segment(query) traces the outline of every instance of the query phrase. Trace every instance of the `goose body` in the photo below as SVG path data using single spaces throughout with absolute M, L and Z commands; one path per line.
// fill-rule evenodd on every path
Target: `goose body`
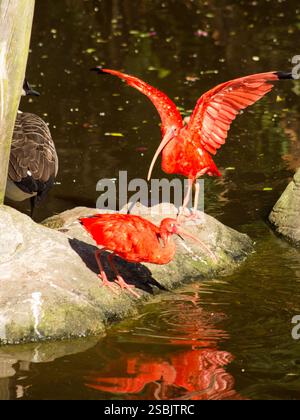
M 19 111 L 16 120 L 13 134 L 10 157 L 6 193 L 6 197 L 12 201 L 19 202 L 31 199 L 32 212 L 37 203 L 44 198 L 53 185 L 58 172 L 58 158 L 53 140 L 48 126 L 44 120 L 35 114 L 29 113 L 23 113 Z M 36 92 L 27 90 L 26 94 L 37 94 Z
M 54 143 L 52 139 L 50 131 L 46 123 L 39 116 L 29 113 L 18 113 L 15 125 L 12 142 L 6 191 L 6 197 L 11 200 L 19 202 L 28 199 L 32 199 L 33 206 L 42 199 L 53 186 L 58 170 L 58 159 Z

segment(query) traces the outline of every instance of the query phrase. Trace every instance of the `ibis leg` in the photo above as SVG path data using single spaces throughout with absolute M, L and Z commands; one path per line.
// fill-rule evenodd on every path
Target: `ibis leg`
M 189 218 L 194 220 L 198 218 L 198 208 L 200 196 L 200 185 L 196 180 L 195 185 L 195 193 L 194 204 L 193 211 L 190 217 Z
M 99 277 L 102 281 L 102 285 L 105 286 L 109 288 L 114 292 L 115 292 L 114 286 L 112 282 L 109 281 L 105 272 L 104 269 L 103 265 L 101 261 L 101 254 L 106 250 L 104 249 L 100 250 L 98 250 L 95 252 L 95 256 L 100 272 Z
M 135 286 L 127 284 L 126 282 L 120 274 L 116 267 L 114 262 L 113 259 L 113 254 L 111 254 L 108 256 L 108 260 L 110 264 L 110 265 L 116 276 L 116 278 L 115 283 L 119 285 L 122 289 L 128 290 L 131 294 L 138 298 L 141 296 L 134 290 L 135 288 Z
M 187 209 L 190 199 L 192 192 L 193 185 L 194 181 L 191 179 L 188 180 L 189 183 L 187 192 L 185 196 L 183 204 L 178 215 L 177 220 L 179 223 L 181 222 L 183 217 L 184 217 L 185 210 Z
M 200 197 L 200 185 L 197 179 L 194 181 L 192 182 L 192 186 L 194 182 L 195 184 L 195 193 L 193 210 L 191 215 L 189 216 L 188 217 L 189 220 L 194 220 L 198 219 L 198 209 Z M 204 174 L 203 171 L 199 174 L 202 176 Z M 189 199 L 188 197 L 187 205 L 188 205 Z

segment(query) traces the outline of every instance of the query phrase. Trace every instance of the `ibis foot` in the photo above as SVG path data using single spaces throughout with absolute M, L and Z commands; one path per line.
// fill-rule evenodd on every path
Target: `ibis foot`
M 100 274 L 97 276 L 102 280 L 101 287 L 106 287 L 110 289 L 114 294 L 117 294 L 117 290 L 114 283 L 110 282 L 105 275 L 104 277 Z
M 119 285 L 120 286 L 122 290 L 128 290 L 131 294 L 137 298 L 140 298 L 140 296 L 135 290 L 135 286 L 131 285 L 130 285 L 127 283 L 125 281 L 122 276 L 118 275 L 116 281 L 115 279 L 115 283 Z

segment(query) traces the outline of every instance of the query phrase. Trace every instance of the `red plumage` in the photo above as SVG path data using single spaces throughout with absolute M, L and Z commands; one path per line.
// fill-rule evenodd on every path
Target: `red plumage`
M 217 150 L 225 143 L 232 121 L 236 118 L 240 111 L 253 104 L 259 100 L 269 92 L 271 91 L 274 86 L 267 82 L 273 82 L 279 80 L 278 75 L 274 72 L 256 74 L 240 78 L 227 82 L 221 84 L 207 92 L 199 99 L 189 122 L 188 127 L 193 141 L 197 143 L 210 153 L 215 155 Z
M 100 277 L 105 285 L 112 288 L 112 283 L 108 281 L 105 271 L 100 258 L 103 251 L 109 251 L 111 254 L 107 257 L 110 265 L 116 276 L 115 282 L 124 289 L 128 289 L 134 296 L 139 297 L 133 286 L 129 286 L 121 276 L 118 271 L 113 261 L 113 256 L 117 255 L 125 260 L 135 263 L 139 263 L 168 264 L 175 257 L 176 246 L 171 237 L 176 234 L 187 236 L 195 241 L 214 259 L 216 259 L 214 255 L 203 242 L 188 232 L 184 231 L 175 219 L 167 218 L 162 221 L 159 227 L 147 220 L 139 216 L 124 214 L 98 214 L 94 216 L 86 218 L 81 218 L 80 222 L 93 238 L 99 247 L 95 254 L 100 272 Z
M 123 214 L 100 214 L 92 217 L 79 219 L 81 223 L 90 234 L 99 246 L 113 253 L 130 262 L 138 263 L 141 262 L 147 262 L 157 264 L 166 264 L 170 262 L 175 254 L 175 244 L 167 239 L 172 236 L 167 227 L 176 224 L 176 220 L 170 219 L 165 219 L 159 227 L 147 220 L 139 216 Z
M 292 75 L 288 73 L 270 72 L 251 75 L 220 84 L 203 95 L 199 99 L 187 125 L 184 125 L 182 118 L 175 104 L 163 93 L 137 78 L 114 70 L 97 68 L 98 73 L 108 73 L 122 79 L 148 97 L 153 103 L 160 115 L 162 122 L 162 129 L 163 139 L 151 165 L 148 178 L 150 177 L 155 161 L 162 151 L 162 169 L 169 174 L 178 174 L 188 177 L 191 185 L 182 207 L 186 207 L 192 190 L 192 186 L 196 179 L 206 174 L 212 176 L 222 176 L 212 158 L 225 142 L 232 122 L 241 110 L 255 103 L 273 89 L 273 82 L 282 79 L 291 79 Z M 196 201 L 194 212 L 199 204 Z M 196 190 L 198 199 L 200 190 Z
M 128 85 L 138 90 L 149 98 L 152 102 L 156 108 L 161 118 L 162 122 L 162 128 L 163 136 L 171 124 L 179 128 L 183 127 L 183 123 L 181 115 L 176 106 L 168 96 L 162 92 L 139 79 L 133 76 L 128 75 L 114 70 L 108 69 L 101 69 L 97 69 L 97 71 L 110 74 L 120 78 L 126 81 Z

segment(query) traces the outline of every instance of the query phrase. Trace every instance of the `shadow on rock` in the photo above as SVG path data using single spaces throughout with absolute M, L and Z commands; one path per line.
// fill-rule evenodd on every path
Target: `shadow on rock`
M 159 290 L 166 291 L 168 290 L 154 279 L 150 270 L 145 266 L 141 264 L 130 263 L 115 255 L 114 260 L 115 264 L 120 274 L 128 284 L 133 285 L 138 289 L 142 290 L 150 294 L 154 294 L 153 287 L 157 287 Z M 70 245 L 74 251 L 78 254 L 87 267 L 93 272 L 98 275 L 99 273 L 99 269 L 95 257 L 95 252 L 98 248 L 95 246 L 74 238 L 69 240 Z M 110 281 L 114 280 L 115 276 L 109 265 L 107 258 L 106 258 L 109 254 L 108 252 L 104 252 L 102 258 L 105 271 Z

